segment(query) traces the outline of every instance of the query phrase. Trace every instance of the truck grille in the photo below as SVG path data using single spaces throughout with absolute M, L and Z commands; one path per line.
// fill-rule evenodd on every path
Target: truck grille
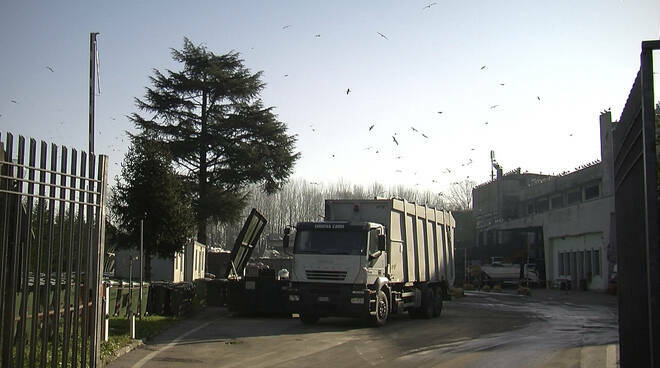
M 306 277 L 311 280 L 325 280 L 342 281 L 346 278 L 347 272 L 345 271 L 332 271 L 310 270 L 306 270 Z

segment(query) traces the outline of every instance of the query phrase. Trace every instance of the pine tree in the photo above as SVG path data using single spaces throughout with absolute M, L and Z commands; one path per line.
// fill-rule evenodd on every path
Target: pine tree
M 157 255 L 164 257 L 171 257 L 177 252 L 182 251 L 184 246 L 194 237 L 194 214 L 183 184 L 172 165 L 171 156 L 162 144 L 141 136 L 135 136 L 122 165 L 121 174 L 110 199 L 110 210 L 120 231 L 117 235 L 121 246 L 139 247 L 140 237 L 140 222 L 144 219 L 144 247 L 147 276 L 150 270 L 149 255 Z
M 198 240 L 205 244 L 207 222 L 211 219 L 222 222 L 235 220 L 246 202 L 248 185 L 258 183 L 269 193 L 275 192 L 286 182 L 299 155 L 294 152 L 295 136 L 286 134 L 286 125 L 278 120 L 271 107 L 264 107 L 259 96 L 265 85 L 261 81 L 261 72 L 251 73 L 244 65 L 238 53 L 232 52 L 219 56 L 209 51 L 203 45 L 195 45 L 186 38 L 182 50 L 171 49 L 173 59 L 183 64 L 183 69 L 177 72 L 168 70 L 164 73 L 154 69 L 151 79 L 152 87 L 148 87 L 143 99 L 136 99 L 137 107 L 151 119 L 135 113 L 130 117 L 139 129 L 150 134 L 155 134 L 158 141 L 166 143 L 172 153 L 174 162 L 184 175 L 187 188 L 193 195 L 193 206 L 196 216 Z

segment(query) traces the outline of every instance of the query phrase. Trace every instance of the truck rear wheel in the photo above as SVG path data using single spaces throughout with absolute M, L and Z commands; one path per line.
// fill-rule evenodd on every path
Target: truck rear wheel
M 441 315 L 442 310 L 443 306 L 443 293 L 441 288 L 439 287 L 434 287 L 433 290 L 433 301 L 434 299 L 433 308 L 433 317 L 437 317 Z
M 422 303 L 420 312 L 422 318 L 429 319 L 434 317 L 435 308 L 434 307 L 434 294 L 432 288 L 427 288 L 423 290 L 422 299 Z
M 300 319 L 303 324 L 310 325 L 317 323 L 320 317 L 318 315 L 309 313 L 303 313 L 301 314 L 300 315 Z
M 383 326 L 386 324 L 389 314 L 389 305 L 387 297 L 385 293 L 381 290 L 379 290 L 376 297 L 376 315 L 370 315 L 372 325 L 379 327 Z

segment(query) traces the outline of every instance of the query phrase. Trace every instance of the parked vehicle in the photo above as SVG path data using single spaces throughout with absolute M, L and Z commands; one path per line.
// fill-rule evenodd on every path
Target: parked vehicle
M 481 266 L 482 276 L 484 282 L 491 284 L 499 283 L 508 284 L 516 284 L 525 283 L 529 285 L 536 285 L 539 280 L 537 269 L 535 264 L 525 264 L 522 273 L 520 264 L 515 264 L 499 262 L 491 262 L 493 263 Z
M 368 318 L 375 326 L 383 326 L 391 313 L 407 312 L 413 317 L 431 318 L 441 314 L 443 297 L 454 280 L 454 237 L 455 221 L 450 212 L 435 209 L 398 199 L 376 199 L 372 200 L 325 200 L 325 222 L 303 222 L 296 225 L 293 266 L 289 291 L 289 308 L 294 313 L 299 313 L 303 323 L 315 323 L 320 317 L 333 316 Z

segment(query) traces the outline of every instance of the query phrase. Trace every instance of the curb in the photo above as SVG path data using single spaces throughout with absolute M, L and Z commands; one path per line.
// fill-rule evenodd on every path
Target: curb
M 104 367 L 108 365 L 118 359 L 135 349 L 145 344 L 145 340 L 141 339 L 136 339 L 128 345 L 121 348 L 115 353 L 115 355 L 110 357 L 106 360 L 102 361 L 100 367 Z
M 207 307 L 188 318 L 183 319 L 147 339 L 137 339 L 130 343 L 130 344 L 119 349 L 114 356 L 109 357 L 107 361 L 102 361 L 100 366 L 104 367 L 112 363 L 123 356 L 153 340 L 159 336 L 174 328 L 178 325 L 187 321 L 192 321 L 197 320 L 201 322 L 207 321 L 206 316 L 210 314 L 215 313 L 214 317 L 224 317 L 231 316 L 227 308 L 217 307 Z

